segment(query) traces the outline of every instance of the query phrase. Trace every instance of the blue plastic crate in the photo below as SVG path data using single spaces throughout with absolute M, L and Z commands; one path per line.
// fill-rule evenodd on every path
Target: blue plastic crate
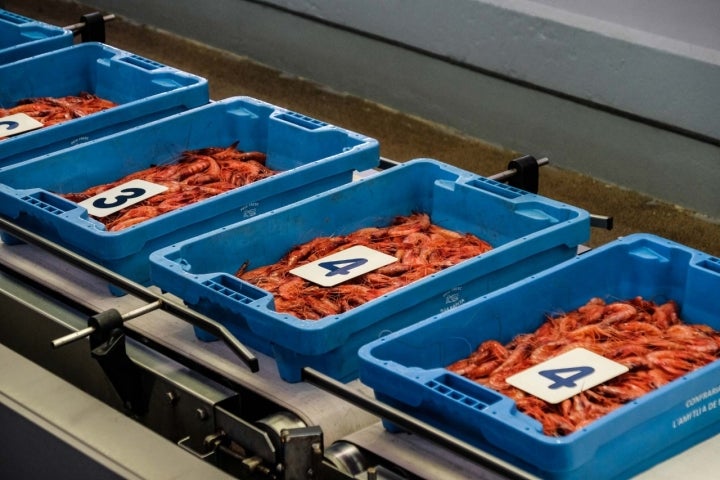
M 275 358 L 282 378 L 290 382 L 300 381 L 301 367 L 310 366 L 343 382 L 357 377 L 359 347 L 385 333 L 396 330 L 572 257 L 578 245 L 589 238 L 589 215 L 584 211 L 479 176 L 433 160 L 419 158 L 248 221 L 203 235 L 151 254 L 151 276 L 154 284 L 184 299 L 188 305 L 221 322 L 243 342 Z M 321 236 L 346 234 L 364 227 L 388 225 L 397 215 L 408 215 L 414 212 L 428 213 L 435 224 L 456 231 L 472 233 L 487 241 L 494 247 L 491 251 L 413 283 L 342 314 L 308 321 L 274 311 L 271 294 L 235 277 L 233 273 L 248 259 L 250 268 L 275 263 L 292 247 Z
M 13 164 L 76 145 L 143 123 L 209 103 L 208 83 L 205 79 L 103 44 L 90 42 L 72 46 L 0 66 L 0 107 L 10 109 L 23 99 L 48 96 L 59 97 L 87 92 L 117 103 L 116 107 L 77 119 L 23 133 L 0 140 L 0 167 Z
M 172 243 L 261 213 L 350 181 L 355 169 L 370 169 L 379 165 L 379 148 L 376 140 L 252 98 L 235 97 L 213 103 L 66 150 L 8 167 L 0 168 L 0 213 L 17 223 L 86 256 L 90 259 L 137 282 L 146 284 L 149 280 L 149 252 Z M 242 151 L 260 151 L 267 154 L 267 167 L 283 171 L 273 176 L 167 213 L 119 231 L 107 232 L 103 224 L 88 216 L 86 209 L 55 194 L 82 191 L 91 186 L 107 183 L 150 166 L 175 161 L 182 151 L 208 147 L 226 147 L 236 142 Z
M 0 8 L 0 65 L 6 64 L 32 56 L 58 49 L 71 46 L 73 42 L 73 35 L 71 31 L 28 18 Z
M 377 398 L 541 477 L 590 479 L 623 478 L 633 475 L 720 431 L 720 386 L 720 362 L 714 362 L 629 403 L 563 438 L 543 435 L 540 423 L 517 410 L 510 398 L 447 370 L 445 366 L 466 357 L 484 340 L 495 339 L 503 343 L 522 333 L 532 332 L 544 322 L 548 313 L 574 310 L 595 296 L 611 301 L 639 296 L 661 303 L 675 299 L 681 308 L 680 316 L 685 322 L 706 324 L 720 330 L 720 260 L 673 242 L 651 235 L 638 234 L 622 238 L 450 311 L 367 344 L 360 349 L 362 382 L 373 388 Z M 397 430 L 393 424 L 385 423 L 391 431 Z

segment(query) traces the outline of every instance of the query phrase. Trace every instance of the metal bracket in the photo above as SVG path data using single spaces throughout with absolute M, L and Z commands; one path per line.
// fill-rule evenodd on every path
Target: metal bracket
M 319 426 L 309 426 L 300 428 L 282 429 L 280 437 L 283 465 L 282 473 L 285 480 L 319 478 L 320 472 L 320 465 L 323 459 L 323 432 Z
M 141 370 L 128 356 L 126 350 L 125 335 L 122 328 L 124 319 L 116 309 L 112 309 L 89 317 L 88 324 L 95 329 L 89 336 L 91 356 L 96 359 L 116 391 L 127 410 L 134 415 L 140 416 L 147 413 L 149 396 L 143 394 L 144 390 L 142 381 Z
M 539 165 L 537 160 L 532 156 L 529 155 L 510 161 L 508 165 L 508 170 L 514 170 L 517 172 L 507 181 L 510 185 L 532 193 L 537 193 L 539 186 Z
M 537 194 L 539 187 L 539 167 L 544 166 L 550 162 L 547 158 L 537 159 L 531 155 L 527 155 L 510 161 L 506 170 L 497 174 L 487 177 L 493 180 L 505 182 L 514 187 L 527 191 L 527 192 Z
M 105 42 L 106 38 L 105 27 L 105 23 L 115 19 L 115 14 L 103 15 L 98 12 L 93 12 L 81 16 L 80 22 L 75 24 L 69 25 L 63 28 L 73 31 L 73 35 L 81 35 L 81 42 Z
M 590 221 L 591 227 L 604 229 L 607 230 L 612 230 L 614 226 L 614 221 L 613 217 L 609 216 L 590 214 Z
M 161 306 L 162 302 L 158 300 L 127 313 L 123 314 L 114 309 L 109 310 L 95 314 L 88 319 L 88 327 L 54 340 L 52 344 L 55 349 L 85 337 L 89 337 L 91 356 L 96 359 L 116 391 L 127 410 L 134 415 L 141 416 L 147 412 L 149 398 L 144 393 L 142 381 L 141 370 L 127 355 L 125 345 L 126 336 L 123 330 L 123 322 L 154 310 Z

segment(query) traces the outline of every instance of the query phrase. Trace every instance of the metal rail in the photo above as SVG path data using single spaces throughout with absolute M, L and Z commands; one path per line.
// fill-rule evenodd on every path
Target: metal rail
M 193 311 L 182 305 L 164 297 L 137 283 L 132 281 L 65 248 L 19 226 L 4 218 L 0 217 L 0 229 L 21 240 L 39 247 L 77 267 L 89 272 L 126 292 L 150 304 L 154 308 L 142 309 L 142 313 L 157 308 L 172 314 L 179 318 L 220 338 L 248 367 L 253 373 L 259 370 L 258 358 L 243 344 L 234 337 L 224 326 L 205 316 Z M 82 332 L 87 335 L 93 332 Z M 133 314 L 132 319 L 139 315 Z
M 64 29 L 72 31 L 74 34 L 78 34 L 88 25 L 88 21 L 82 21 L 77 23 L 76 23 L 63 27 Z M 108 14 L 100 17 L 103 22 L 108 22 L 116 19 L 116 16 L 113 14 Z
M 362 395 L 348 388 L 343 384 L 309 367 L 305 367 L 302 371 L 302 379 L 356 406 L 390 421 L 407 430 L 434 442 L 467 459 L 509 479 L 537 479 L 537 477 L 506 463 L 499 459 L 417 419 L 399 410 L 368 397 Z
M 506 181 L 510 179 L 519 173 L 519 168 L 509 168 L 505 171 L 486 177 L 496 181 L 502 182 Z M 542 157 L 544 158 L 537 159 L 536 162 L 537 167 L 541 167 L 549 164 L 549 159 L 546 157 Z
M 96 332 L 97 328 L 94 324 L 85 328 L 56 339 L 51 342 L 54 348 L 58 348 L 78 340 L 89 336 Z M 146 304 L 134 310 L 120 315 L 120 319 L 124 322 L 143 315 L 161 307 L 163 303 L 163 300 L 158 300 L 154 302 Z

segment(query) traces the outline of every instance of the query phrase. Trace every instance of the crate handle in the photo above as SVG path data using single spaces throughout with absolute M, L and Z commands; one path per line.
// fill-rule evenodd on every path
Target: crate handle
M 297 126 L 309 131 L 313 131 L 328 126 L 328 124 L 324 122 L 290 111 L 275 114 L 274 118 L 289 124 Z
M 200 283 L 203 287 L 225 297 L 234 302 L 245 305 L 252 303 L 260 299 L 268 297 L 270 295 L 267 291 L 259 289 L 241 280 L 236 277 L 225 273 L 222 273 L 212 277 L 207 278 Z
M 471 187 L 494 194 L 503 198 L 511 200 L 526 195 L 530 195 L 530 193 L 518 188 L 507 185 L 485 177 L 478 177 L 464 184 L 469 187 Z
M 64 213 L 64 210 L 58 208 L 50 204 L 37 199 L 31 196 L 22 197 L 21 200 L 35 208 L 46 211 L 51 214 L 58 215 Z
M 59 216 L 74 210 L 81 212 L 86 213 L 86 209 L 80 207 L 75 203 L 56 195 L 41 189 L 24 193 L 20 192 L 17 198 L 21 202 L 28 205 L 32 208 L 44 211 L 53 215 Z
M 8 23 L 12 23 L 18 25 L 34 22 L 31 19 L 18 15 L 8 11 L 2 11 L 0 14 L 0 20 L 7 21 Z
M 713 273 L 720 274 L 720 259 L 714 257 L 710 257 L 698 263 L 698 266 L 707 270 Z
M 539 422 L 526 414 L 517 415 L 513 412 L 519 412 L 514 400 L 487 387 L 476 383 L 458 375 L 449 373 L 423 383 L 425 387 L 431 389 L 434 393 L 443 397 L 457 405 L 472 409 L 480 414 L 494 419 L 499 415 L 513 418 L 513 422 L 517 422 L 532 430 L 538 430 L 542 428 Z
M 119 58 L 119 60 L 130 65 L 138 67 L 148 71 L 151 71 L 166 67 L 166 66 L 158 62 L 153 61 L 143 57 L 135 54 L 130 55 Z
M 660 263 L 667 263 L 670 261 L 667 256 L 661 254 L 650 246 L 639 246 L 638 248 L 632 249 L 628 254 L 637 257 L 644 260 L 651 260 Z
M 456 403 L 475 410 L 481 411 L 488 408 L 489 404 L 479 400 L 473 396 L 467 395 L 453 388 L 449 387 L 443 383 L 432 380 L 425 384 L 425 386 L 437 394 L 450 400 Z

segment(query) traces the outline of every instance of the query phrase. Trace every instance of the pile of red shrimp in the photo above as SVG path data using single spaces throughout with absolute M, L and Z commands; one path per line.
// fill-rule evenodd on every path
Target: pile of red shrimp
M 670 301 L 659 305 L 639 297 L 626 301 L 607 303 L 596 297 L 583 306 L 571 312 L 550 318 L 533 333 L 521 334 L 505 345 L 493 340 L 485 341 L 468 357 L 449 365 L 448 369 L 496 390 L 515 400 L 518 409 L 541 422 L 545 435 L 562 436 L 571 433 L 619 407 L 655 389 L 720 358 L 720 333 L 709 326 L 685 323 L 679 318 L 677 303 Z M 506 378 L 558 355 L 579 347 L 584 348 L 628 367 L 629 371 L 604 383 L 582 392 L 557 404 L 551 404 L 508 384 Z
M 17 102 L 16 106 L 6 109 L 0 108 L 0 118 L 20 113 L 26 114 L 41 123 L 46 127 L 108 109 L 117 106 L 116 103 L 82 91 L 80 94 L 61 97 L 41 97 L 24 99 Z
M 328 316 L 342 313 L 424 277 L 488 251 L 492 248 L 488 243 L 471 234 L 463 234 L 435 225 L 426 213 L 417 213 L 407 216 L 398 216 L 388 227 L 369 227 L 358 230 L 347 235 L 320 237 L 294 248 L 277 263 L 245 271 L 245 266 L 236 273 L 238 277 L 274 294 L 275 311 L 283 313 L 288 313 L 304 320 L 315 320 Z M 293 269 L 356 245 L 361 245 L 398 258 L 395 262 L 332 287 L 319 286 L 289 272 Z
M 266 156 L 263 152 L 245 152 L 237 150 L 237 142 L 229 147 L 212 147 L 184 151 L 176 162 L 153 166 L 126 176 L 110 183 L 91 187 L 82 192 L 65 194 L 64 197 L 75 202 L 80 202 L 115 187 L 136 179 L 140 179 L 167 187 L 165 191 L 110 215 L 96 219 L 103 223 L 108 231 L 117 231 L 156 217 L 161 214 L 174 210 L 271 176 L 279 172 L 265 166 Z

